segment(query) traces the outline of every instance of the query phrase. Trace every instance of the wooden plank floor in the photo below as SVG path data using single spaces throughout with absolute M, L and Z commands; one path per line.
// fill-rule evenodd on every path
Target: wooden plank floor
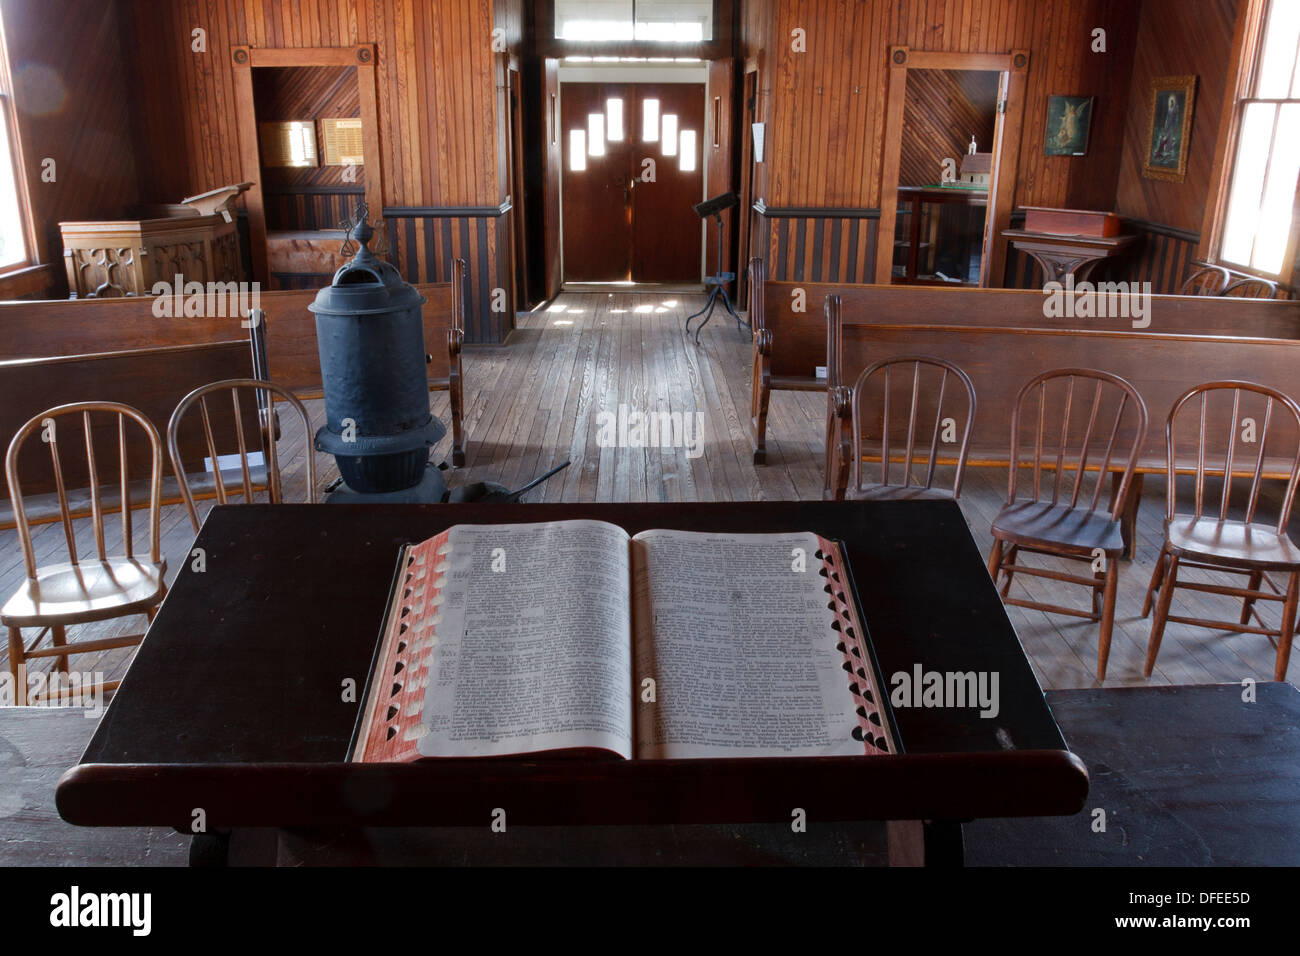
M 547 310 L 520 317 L 517 330 L 505 345 L 471 348 L 465 357 L 468 467 L 447 474 L 451 485 L 489 479 L 515 488 L 568 457 L 571 467 L 528 496 L 530 501 L 704 501 L 817 499 L 821 496 L 824 398 L 818 393 L 777 392 L 771 401 L 768 465 L 753 466 L 748 438 L 750 353 L 748 337 L 728 317 L 710 322 L 698 348 L 682 335 L 682 320 L 702 302 L 701 296 L 662 292 L 565 294 Z M 1170 623 L 1151 684 L 1179 684 L 1271 679 L 1275 650 L 1264 637 L 1224 634 Z M 1138 617 L 1161 537 L 1163 484 L 1150 480 L 1141 506 L 1137 557 L 1122 568 L 1107 686 L 1139 685 L 1150 621 Z M 1097 627 L 1091 622 L 1012 607 L 1009 612 L 1044 689 L 1094 687 Z M 703 416 L 703 455 L 691 459 L 683 449 L 623 449 L 599 447 L 597 418 L 602 411 L 616 412 L 621 404 L 636 410 Z M 983 553 L 991 546 L 989 525 L 1005 495 L 1005 472 L 994 469 L 969 470 L 961 506 Z M 282 410 L 284 471 L 287 500 L 305 500 L 305 431 Z M 187 556 L 193 533 L 182 506 L 163 511 L 163 545 L 172 578 Z M 1019 576 L 1014 593 L 1082 608 L 1086 596 L 1056 582 Z M 0 592 L 9 595 L 22 582 L 22 562 L 15 531 L 0 532 Z M 119 676 L 129 664 L 130 649 L 72 658 L 73 670 Z M 1178 592 L 1180 606 L 1223 619 L 1236 619 L 1239 607 L 1229 598 Z M 39 559 L 54 562 L 63 544 L 60 528 L 48 524 L 35 532 Z M 84 627 L 73 639 L 110 636 L 140 627 L 140 618 Z M 448 421 L 447 393 L 433 393 L 433 412 Z M 337 476 L 331 458 L 317 458 L 323 484 Z M 309 403 L 313 430 L 324 419 L 321 402 Z M 1270 625 L 1278 621 L 1280 604 L 1262 609 Z M 78 534 L 83 551 L 92 546 L 88 527 Z M 435 462 L 449 456 L 449 439 L 435 451 Z M 1066 567 L 1066 562 L 1039 559 L 1044 566 Z

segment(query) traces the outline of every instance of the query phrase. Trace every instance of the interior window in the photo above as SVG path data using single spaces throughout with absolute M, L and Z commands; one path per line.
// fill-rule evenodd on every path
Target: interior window
M 713 0 L 555 0 L 555 37 L 559 39 L 588 42 L 642 41 L 668 44 L 711 41 L 713 37 Z
M 19 192 L 19 172 L 22 167 L 12 126 L 14 120 L 7 52 L 0 37 L 0 101 L 0 270 L 26 264 L 30 261 L 24 209 Z
M 1237 98 L 1234 118 L 1237 125 L 1236 149 L 1221 234 L 1219 257 L 1222 262 L 1275 276 L 1282 272 L 1291 229 L 1297 181 L 1300 170 L 1300 69 L 1300 3 L 1274 0 L 1268 6 L 1245 86 L 1246 95 Z

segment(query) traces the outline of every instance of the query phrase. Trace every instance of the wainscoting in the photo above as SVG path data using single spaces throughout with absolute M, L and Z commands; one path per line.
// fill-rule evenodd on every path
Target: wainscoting
M 760 201 L 753 206 L 752 255 L 763 257 L 768 265 L 767 278 L 774 281 L 868 283 L 873 282 L 880 211 L 874 208 L 858 208 L 768 207 Z
M 463 258 L 467 265 L 465 308 L 466 341 L 473 343 L 497 343 L 503 341 L 513 327 L 514 304 L 510 270 L 510 230 L 512 206 L 508 200 L 499 206 L 481 207 L 385 207 L 384 214 L 389 236 L 389 259 L 398 269 L 405 280 L 412 283 L 450 282 L 453 259 Z
M 350 186 L 281 186 L 264 188 L 263 194 L 268 224 L 274 223 L 273 231 L 306 231 L 339 229 L 342 222 L 352 218 L 357 203 L 365 198 L 364 185 Z

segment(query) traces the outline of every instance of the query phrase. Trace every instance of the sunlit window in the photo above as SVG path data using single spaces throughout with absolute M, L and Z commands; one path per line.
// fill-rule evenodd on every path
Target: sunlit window
M 1246 88 L 1249 95 L 1239 97 L 1236 104 L 1237 140 L 1229 193 L 1222 228 L 1219 257 L 1222 262 L 1278 276 L 1284 268 L 1300 164 L 1300 71 L 1297 66 L 1300 43 L 1300 4 L 1292 0 L 1272 0 L 1266 11 L 1253 73 Z
M 0 78 L 0 270 L 25 265 L 30 261 L 25 212 L 20 193 L 20 171 L 22 166 L 12 128 L 14 117 L 7 53 L 2 34 L 0 37 Z
M 555 38 L 580 42 L 602 42 L 697 43 L 713 40 L 713 0 L 555 0 Z

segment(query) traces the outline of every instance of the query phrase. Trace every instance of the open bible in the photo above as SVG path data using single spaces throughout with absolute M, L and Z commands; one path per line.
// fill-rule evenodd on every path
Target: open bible
M 863 755 L 898 751 L 840 545 L 811 533 L 732 534 L 653 530 L 630 536 L 619 526 L 590 519 L 529 524 L 461 525 L 403 550 L 349 758 L 366 762 L 566 752 L 648 758 Z

